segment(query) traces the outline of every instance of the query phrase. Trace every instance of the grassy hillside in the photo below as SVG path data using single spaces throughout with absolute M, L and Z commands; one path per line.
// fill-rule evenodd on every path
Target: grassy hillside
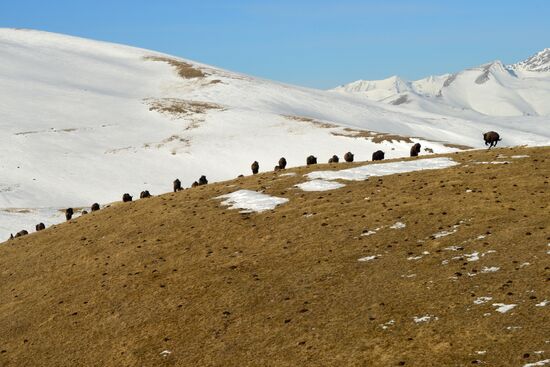
M 461 164 L 451 168 L 371 178 L 367 181 L 347 182 L 344 188 L 323 192 L 304 192 L 292 186 L 305 180 L 302 174 L 319 169 L 339 169 L 365 163 L 326 165 L 288 170 L 296 176 L 267 173 L 163 195 L 130 203 L 115 203 L 108 208 L 0 245 L 0 366 L 7 366 L 343 366 L 466 366 L 521 366 L 550 358 L 550 305 L 543 301 L 550 300 L 550 147 L 469 151 L 448 155 Z M 247 187 L 291 200 L 271 211 L 246 215 L 222 206 L 216 196 Z M 509 164 L 477 164 L 505 160 Z

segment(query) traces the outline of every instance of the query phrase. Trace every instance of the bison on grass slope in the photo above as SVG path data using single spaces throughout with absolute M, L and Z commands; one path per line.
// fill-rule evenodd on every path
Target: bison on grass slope
M 344 156 L 344 160 L 347 162 L 353 162 L 354 158 L 354 156 L 351 152 L 347 152 Z
M 173 190 L 174 192 L 181 191 L 182 189 L 181 185 L 181 181 L 179 179 L 175 179 L 177 180 L 174 180 L 173 185 Z
M 307 157 L 306 162 L 307 165 L 317 164 L 317 158 L 315 156 L 311 155 Z
M 374 161 L 383 160 L 384 158 L 385 153 L 383 151 L 379 150 L 372 154 L 372 160 Z
M 339 163 L 339 157 L 337 155 L 333 155 L 328 161 L 328 163 Z
M 492 147 L 497 145 L 498 141 L 502 140 L 497 132 L 491 131 L 484 133 L 483 136 L 485 143 L 485 145 L 489 145 L 489 149 Z
M 74 213 L 74 212 L 73 208 L 67 208 L 65 212 L 66 219 L 67 221 L 71 219 Z
M 284 169 L 286 168 L 287 162 L 285 158 L 283 157 L 282 156 L 279 160 L 278 165 L 279 169 L 285 170 Z
M 410 156 L 413 157 L 417 157 L 421 150 L 421 144 L 419 143 L 417 143 L 413 145 L 410 150 Z
M 254 161 L 251 166 L 251 169 L 253 174 L 257 174 L 259 171 L 259 163 L 256 161 Z

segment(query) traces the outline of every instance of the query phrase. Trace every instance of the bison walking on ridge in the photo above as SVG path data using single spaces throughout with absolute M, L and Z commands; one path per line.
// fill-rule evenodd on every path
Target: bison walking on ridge
M 35 227 L 36 231 L 40 231 L 45 229 L 46 228 L 44 223 L 40 222 L 42 223 L 37 224 Z
M 498 141 L 500 141 L 502 140 L 497 132 L 493 131 L 491 131 L 484 133 L 483 136 L 485 143 L 486 146 L 489 145 L 489 149 L 492 147 L 497 145 Z
M 202 175 L 199 179 L 198 184 L 200 185 L 204 185 L 208 184 L 208 181 L 205 175 Z
M 179 179 L 175 179 L 177 180 L 174 180 L 173 185 L 173 191 L 175 192 L 183 190 L 182 189 L 181 182 Z
M 94 203 L 93 205 L 92 203 L 91 210 L 92 212 L 100 210 L 100 206 L 99 203 Z
M 410 156 L 413 157 L 417 157 L 421 150 L 421 144 L 419 143 L 417 143 L 413 145 L 410 150 Z
M 375 161 L 383 160 L 384 158 L 385 153 L 383 151 L 379 150 L 372 154 L 372 160 Z
M 283 157 L 281 157 L 278 162 L 278 167 L 282 170 L 284 170 L 286 168 L 287 162 L 285 158 Z
M 14 237 L 14 238 L 21 237 L 27 235 L 28 235 L 28 231 L 26 230 L 22 230 L 18 232 L 17 232 L 15 236 Z
M 347 152 L 344 156 L 344 160 L 347 162 L 353 162 L 354 158 L 354 156 L 351 152 Z
M 251 166 L 252 173 L 255 175 L 256 174 L 259 172 L 259 163 L 256 161 L 254 161 Z
M 125 202 L 131 202 L 132 200 L 132 196 L 130 194 L 126 193 L 124 195 L 123 193 L 122 201 Z
M 315 156 L 311 155 L 309 156 L 308 156 L 306 160 L 306 164 L 309 165 L 317 164 L 317 158 Z
M 151 195 L 148 190 L 145 190 L 140 193 L 140 199 L 147 198 L 151 197 Z
M 280 171 L 281 169 L 282 168 L 278 165 L 277 164 L 274 168 L 275 173 L 276 171 Z
M 337 155 L 333 155 L 328 161 L 328 163 L 339 163 L 339 157 Z
M 192 188 L 199 186 L 199 183 L 196 181 L 194 181 L 191 185 Z
M 73 208 L 67 208 L 65 212 L 66 220 L 71 220 L 72 216 L 73 216 L 74 212 Z

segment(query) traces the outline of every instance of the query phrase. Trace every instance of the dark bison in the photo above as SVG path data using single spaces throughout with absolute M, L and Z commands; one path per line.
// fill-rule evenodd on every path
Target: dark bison
M 176 192 L 182 190 L 181 183 L 182 182 L 178 179 L 174 180 L 173 184 L 173 188 L 174 192 Z
M 46 228 L 43 222 L 40 223 L 35 226 L 36 231 L 40 231 L 45 229 Z
M 385 153 L 383 151 L 379 150 L 372 154 L 372 160 L 374 161 L 383 160 L 384 158 Z
M 18 232 L 17 232 L 15 236 L 14 236 L 15 238 L 23 236 L 28 235 L 28 231 L 26 230 L 22 230 Z
M 204 185 L 208 184 L 208 180 L 207 180 L 206 176 L 202 175 L 199 179 L 198 184 L 200 185 Z
M 489 145 L 489 149 L 494 146 L 496 146 L 498 141 L 502 140 L 497 132 L 491 131 L 484 133 L 483 136 L 485 143 L 485 145 Z
M 145 190 L 140 193 L 140 199 L 147 198 L 151 197 L 151 195 L 148 190 Z
M 65 212 L 66 219 L 67 221 L 71 219 L 74 213 L 74 212 L 73 208 L 67 208 Z
M 91 207 L 91 210 L 92 212 L 100 210 L 100 205 L 98 203 L 94 203 Z
M 274 171 L 280 171 L 281 169 L 282 168 L 278 165 L 277 164 L 274 168 Z
M 328 163 L 339 163 L 339 157 L 337 155 L 333 155 L 328 161 Z
M 307 157 L 306 162 L 307 165 L 317 164 L 317 158 L 315 156 L 311 155 Z
M 253 174 L 257 174 L 259 170 L 259 163 L 256 161 L 254 161 L 251 166 L 251 169 Z
M 410 156 L 413 157 L 417 157 L 421 150 L 421 145 L 420 143 L 416 143 L 411 147 L 410 152 Z
M 87 210 L 82 210 L 81 215 L 85 215 L 89 213 L 88 212 Z
M 125 202 L 131 202 L 132 200 L 132 196 L 130 194 L 126 193 L 124 195 L 123 193 L 122 201 Z
M 194 181 L 191 185 L 192 188 L 199 186 L 199 183 L 196 181 Z
M 344 156 L 344 160 L 347 162 L 353 162 L 354 158 L 354 156 L 351 152 L 347 152 Z
M 286 168 L 287 162 L 285 158 L 283 157 L 281 157 L 278 162 L 278 167 L 283 170 Z

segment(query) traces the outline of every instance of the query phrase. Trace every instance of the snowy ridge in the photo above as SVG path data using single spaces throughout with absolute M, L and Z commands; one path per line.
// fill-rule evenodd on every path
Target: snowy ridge
M 454 74 L 447 74 L 439 76 L 432 76 L 416 81 L 406 81 L 396 76 L 380 81 L 369 81 L 361 80 L 338 87 L 333 90 L 341 93 L 358 94 L 371 100 L 402 106 L 412 109 L 443 114 L 458 117 L 472 117 L 471 112 L 491 116 L 546 116 L 550 114 L 550 50 L 548 48 L 525 60 L 512 65 L 505 65 L 498 60 L 476 67 L 467 69 Z M 399 80 L 398 84 L 392 85 L 389 80 Z

